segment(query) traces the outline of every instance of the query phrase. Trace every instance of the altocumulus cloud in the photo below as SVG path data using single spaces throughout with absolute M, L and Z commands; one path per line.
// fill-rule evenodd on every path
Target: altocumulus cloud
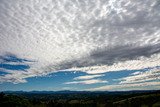
M 3 66 L 2 70 L 10 73 L 0 77 L 0 82 L 11 82 L 15 83 L 26 82 L 26 78 L 45 75 L 63 70 L 75 70 L 85 72 L 89 74 L 96 74 L 127 69 L 129 70 L 150 68 L 153 68 L 160 65 L 160 12 L 159 14 L 160 7 L 160 0 L 86 0 L 25 0 L 21 1 L 17 0 L 0 0 L 0 56 L 3 57 L 8 53 L 12 53 L 16 58 L 23 59 L 22 61 L 5 62 L 2 58 L 0 60 L 2 65 L 10 63 L 18 65 L 22 64 L 28 68 L 24 69 L 11 71 Z

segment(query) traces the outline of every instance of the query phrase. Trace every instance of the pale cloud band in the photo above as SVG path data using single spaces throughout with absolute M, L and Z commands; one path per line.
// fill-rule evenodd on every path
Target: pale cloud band
M 143 90 L 147 89 L 145 90 L 149 89 L 153 89 L 158 90 L 160 87 L 160 82 L 145 82 L 143 83 L 126 84 L 123 84 L 119 85 L 121 84 L 112 85 L 108 85 L 96 88 L 88 89 L 86 90 L 93 91 L 114 91 L 121 90 L 125 91 L 130 90 L 142 90 L 143 88 Z M 153 87 L 151 88 L 145 88 L 147 87 Z
M 74 80 L 86 80 L 95 78 L 105 76 L 102 74 L 100 75 L 88 75 L 75 77 Z
M 89 79 L 91 80 L 87 80 L 77 81 L 67 82 L 64 84 L 90 84 L 103 83 L 109 83 L 105 80 L 95 79 Z

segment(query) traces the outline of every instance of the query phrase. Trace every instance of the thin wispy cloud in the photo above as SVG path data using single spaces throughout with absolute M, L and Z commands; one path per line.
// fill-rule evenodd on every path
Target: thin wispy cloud
M 102 74 L 100 75 L 88 75 L 76 77 L 75 76 L 74 80 L 86 80 L 95 78 L 105 76 Z
M 90 84 L 103 83 L 107 83 L 107 81 L 106 80 L 94 79 L 89 79 L 91 80 L 87 80 L 77 81 L 67 82 L 64 84 Z
M 160 81 L 160 70 L 158 69 L 153 69 L 148 71 L 142 72 L 140 72 L 136 73 L 135 71 L 134 75 L 126 77 L 124 77 L 118 80 L 122 81 L 120 83 L 120 84 L 133 83 L 137 83 L 142 82 L 151 81 L 155 80 Z
M 149 88 L 145 88 L 147 87 L 151 87 L 149 86 L 154 87 L 150 89 L 155 89 L 155 90 L 160 88 L 159 84 L 160 86 L 160 82 L 143 82 L 145 83 L 141 83 L 127 84 L 123 84 L 119 85 L 121 84 L 112 85 L 108 85 L 96 88 L 88 89 L 86 90 L 93 91 L 112 91 L 119 90 L 123 90 L 127 91 L 128 90 L 132 90 L 137 89 L 135 90 L 139 89 L 142 90 L 143 89 L 144 90 Z

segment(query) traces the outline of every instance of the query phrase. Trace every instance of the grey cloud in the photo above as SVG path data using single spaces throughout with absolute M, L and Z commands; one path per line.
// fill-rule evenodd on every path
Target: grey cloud
M 113 65 L 115 63 L 121 62 L 129 60 L 135 60 L 141 57 L 150 57 L 152 55 L 156 54 L 160 52 L 160 44 L 155 44 L 157 45 L 141 46 L 136 46 L 132 45 L 120 46 L 109 49 L 98 49 L 93 51 L 89 56 L 78 59 L 73 60 L 64 62 L 56 66 L 59 66 L 59 69 L 65 69 L 75 67 L 85 67 L 89 66 L 104 65 Z
M 123 61 L 136 59 L 143 56 L 145 57 L 149 57 L 154 54 L 156 54 L 160 52 L 160 44 L 156 44 L 158 45 L 148 46 L 141 46 L 143 47 L 139 46 L 138 47 L 136 46 L 122 46 L 116 47 L 112 49 L 108 50 L 107 48 L 106 50 L 104 49 L 97 50 L 92 53 L 90 57 L 92 58 L 90 59 L 94 59 L 94 61 L 98 64 L 105 64 L 109 65 L 118 62 Z

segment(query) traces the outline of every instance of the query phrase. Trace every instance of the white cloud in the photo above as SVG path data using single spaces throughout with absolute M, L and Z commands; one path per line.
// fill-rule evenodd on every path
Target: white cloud
M 100 75 L 88 75 L 75 77 L 74 80 L 86 80 L 95 78 L 105 76 L 102 74 Z
M 122 84 L 110 85 L 108 85 L 96 88 L 88 89 L 85 90 L 96 91 L 108 91 L 123 90 L 130 90 L 137 89 L 135 90 L 139 89 L 141 90 L 141 89 L 145 90 L 144 89 L 148 90 L 149 89 L 153 89 L 151 90 L 155 89 L 153 90 L 158 89 L 159 89 L 160 85 L 160 82 L 145 82 L 143 83 L 126 84 Z
M 143 73 L 139 71 L 138 71 L 131 74 L 132 75 L 137 75 Z
M 8 52 L 13 54 L 20 58 L 27 59 L 35 62 L 25 63 L 31 67 L 24 72 L 15 71 L 4 76 L 0 76 L 0 81 L 3 82 L 7 81 L 12 82 L 26 82 L 25 78 L 44 75 L 61 70 L 69 69 L 72 70 L 78 70 L 92 74 L 103 73 L 112 71 L 128 69 L 128 70 L 141 69 L 152 67 L 159 66 L 160 62 L 160 15 L 159 11 L 160 7 L 158 1 L 159 0 L 111 0 L 105 1 L 101 0 L 83 1 L 79 0 L 75 1 L 67 0 L 36 0 L 38 1 L 26 0 L 22 1 L 16 0 L 0 0 L 0 56 L 5 56 Z
M 121 82 L 115 84 L 114 82 L 113 85 L 108 85 L 100 87 L 89 89 L 86 90 L 95 91 L 115 91 L 119 90 L 117 91 L 123 90 L 121 91 L 132 90 L 158 90 L 160 87 L 160 81 L 159 83 L 160 77 L 160 71 L 159 67 L 155 67 L 157 68 L 150 69 L 146 69 L 146 71 L 139 71 L 135 72 L 130 75 L 126 77 L 123 77 L 119 79 L 116 79 Z
M 127 76 L 129 77 L 124 77 L 118 80 L 122 81 L 119 83 L 123 84 L 136 83 L 149 81 L 158 80 L 159 82 L 160 78 L 160 69 L 151 69 L 151 70 L 143 72 L 135 73 L 137 74 L 133 73 L 136 75 Z
M 27 78 L 28 73 L 27 73 L 20 71 L 15 71 L 15 73 L 7 74 L 4 76 L 0 76 L 0 83 L 7 82 L 11 82 L 15 84 L 20 83 L 24 83 L 28 82 L 24 79 Z M 34 76 L 35 76 L 35 75 L 34 74 Z
M 79 81 L 67 82 L 64 84 L 90 84 L 103 83 L 107 83 L 107 81 L 105 80 L 96 79 L 92 79 L 90 80 L 85 80 Z

